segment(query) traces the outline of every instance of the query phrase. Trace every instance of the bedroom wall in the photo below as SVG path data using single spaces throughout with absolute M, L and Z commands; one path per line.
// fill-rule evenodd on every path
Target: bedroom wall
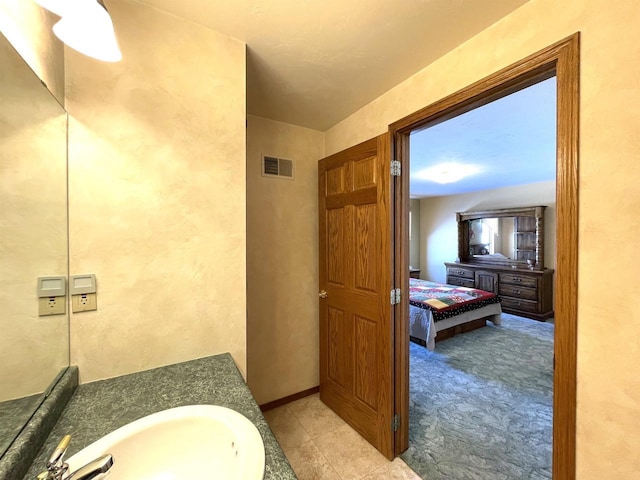
M 420 239 L 421 276 L 428 280 L 446 283 L 446 270 L 443 262 L 454 262 L 457 256 L 457 224 L 455 214 L 459 212 L 487 209 L 545 205 L 545 267 L 555 268 L 555 222 L 556 218 L 555 201 L 555 181 L 550 181 L 474 192 L 465 194 L 425 198 L 420 201 L 421 222 Z
M 605 478 L 634 479 L 640 469 L 640 451 L 636 442 L 640 435 L 640 386 L 636 367 L 640 362 L 640 306 L 636 292 L 637 270 L 629 265 L 637 255 L 636 235 L 640 227 L 640 175 L 637 168 L 637 153 L 640 149 L 640 110 L 628 107 L 640 94 L 640 73 L 638 31 L 640 12 L 636 1 L 575 0 L 563 2 L 551 0 L 531 0 L 517 10 L 364 107 L 326 132 L 325 142 L 327 156 L 384 132 L 389 124 L 543 48 L 576 32 L 581 31 L 579 211 L 578 336 L 577 445 L 577 478 L 581 480 Z M 618 306 L 603 322 L 602 291 L 608 292 L 608 301 Z M 612 321 L 619 327 L 611 328 Z
M 124 61 L 113 64 L 96 61 L 67 48 L 65 55 L 67 106 L 69 114 L 69 180 L 70 274 L 96 273 L 98 311 L 71 314 L 71 363 L 79 366 L 82 383 L 229 351 L 242 372 L 246 373 L 246 310 L 245 59 L 245 45 L 211 30 L 133 1 L 112 0 L 108 1 Z
M 247 126 L 247 342 L 248 384 L 259 405 L 318 386 L 319 381 L 318 328 L 318 204 L 317 163 L 324 155 L 324 137 L 321 132 L 249 115 Z M 261 176 L 261 154 L 291 159 L 295 162 L 295 178 L 291 180 Z
M 419 199 L 410 199 L 409 206 L 411 214 L 411 232 L 409 250 L 409 262 L 411 267 L 420 268 L 420 247 L 421 243 L 420 224 L 421 221 L 420 216 L 420 207 L 421 203 Z

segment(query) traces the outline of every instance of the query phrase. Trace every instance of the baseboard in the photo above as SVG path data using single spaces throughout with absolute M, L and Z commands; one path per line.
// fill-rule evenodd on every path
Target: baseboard
M 268 411 L 300 399 L 314 394 L 319 392 L 319 385 L 306 390 L 263 404 L 258 406 L 262 412 Z

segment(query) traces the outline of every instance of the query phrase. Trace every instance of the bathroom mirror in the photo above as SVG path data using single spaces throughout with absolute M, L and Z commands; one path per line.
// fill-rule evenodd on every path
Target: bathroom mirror
M 46 276 L 68 276 L 67 175 L 67 116 L 64 109 L 14 49 L 7 39 L 0 34 L 0 283 L 0 419 L 0 458 L 41 403 L 50 385 L 69 364 L 68 313 L 40 317 L 36 278 Z
M 533 268 L 544 268 L 544 212 L 546 207 L 542 206 L 531 207 L 500 209 L 457 213 L 458 229 L 458 249 L 459 261 L 471 263 L 484 263 L 498 265 L 527 265 Z

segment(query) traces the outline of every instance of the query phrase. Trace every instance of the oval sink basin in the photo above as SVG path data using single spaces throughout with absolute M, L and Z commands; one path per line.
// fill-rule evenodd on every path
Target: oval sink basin
M 215 479 L 259 480 L 264 477 L 265 457 L 264 446 L 261 435 L 253 423 L 236 411 L 221 406 L 203 405 L 194 405 L 170 409 L 147 416 L 117 429 L 88 446 L 67 460 L 71 472 L 101 456 L 109 453 L 113 455 L 114 463 L 107 476 L 110 480 L 176 480 Z

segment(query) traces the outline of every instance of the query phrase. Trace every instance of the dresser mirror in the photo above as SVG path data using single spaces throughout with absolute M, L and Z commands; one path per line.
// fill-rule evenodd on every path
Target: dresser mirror
M 0 458 L 42 402 L 49 388 L 69 364 L 68 313 L 40 316 L 37 294 L 37 278 L 47 276 L 68 276 L 67 199 L 67 113 L 4 36 L 0 34 L 0 206 L 0 239 L 0 354 Z
M 521 267 L 540 269 L 544 267 L 544 206 L 487 210 L 471 212 L 460 212 L 456 214 L 458 225 L 458 262 Z

